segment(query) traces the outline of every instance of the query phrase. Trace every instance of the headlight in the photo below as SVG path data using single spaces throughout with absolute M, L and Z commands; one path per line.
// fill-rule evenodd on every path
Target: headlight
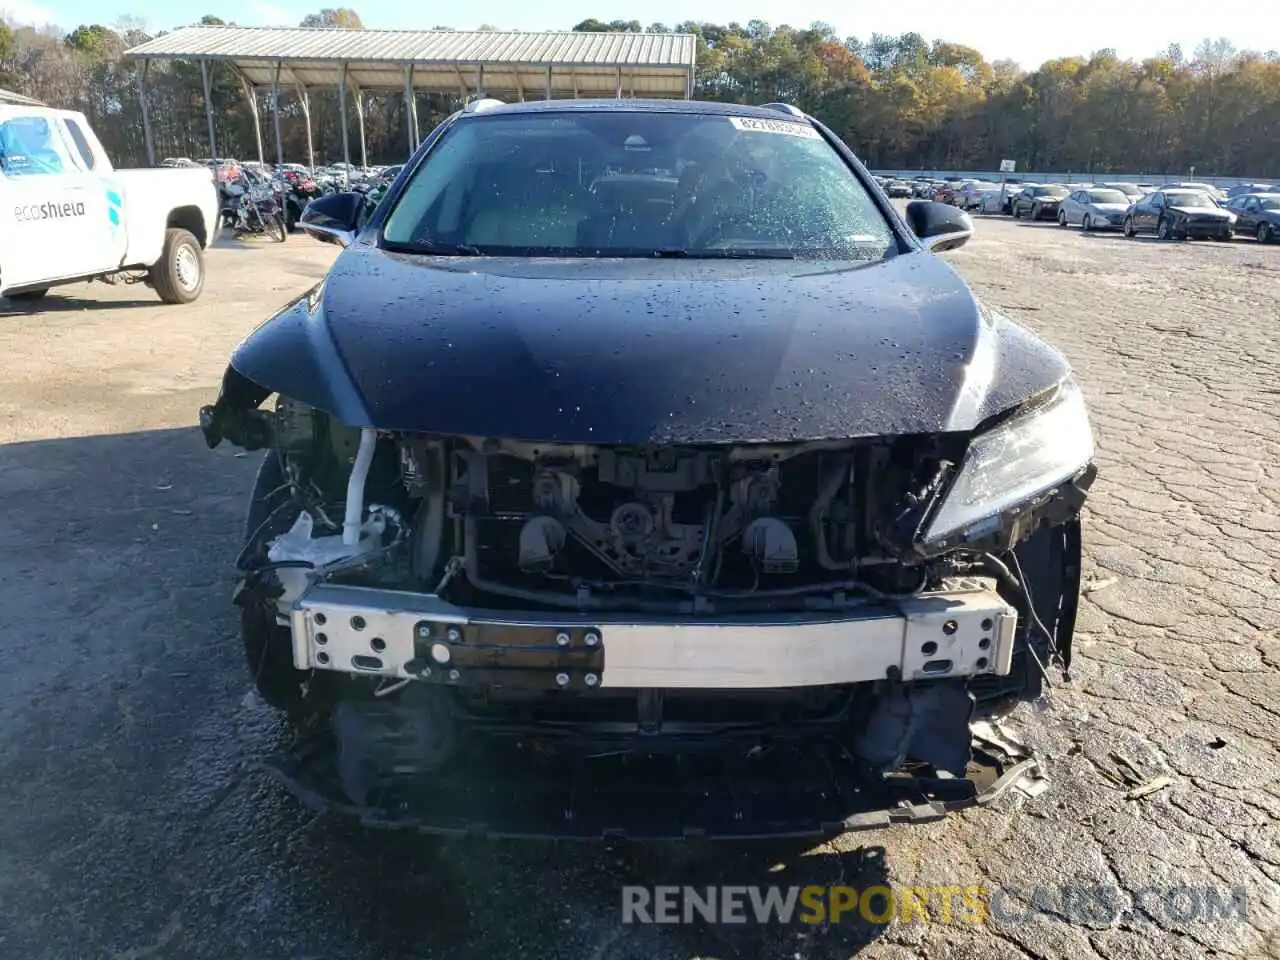
M 1094 454 L 1093 437 L 1082 393 L 1074 381 L 1065 381 L 1049 403 L 1001 424 L 971 441 L 960 471 L 924 536 L 926 543 L 946 539 L 960 532 L 969 540 L 984 536 L 996 527 L 1002 512 L 1049 490 L 1086 468 Z

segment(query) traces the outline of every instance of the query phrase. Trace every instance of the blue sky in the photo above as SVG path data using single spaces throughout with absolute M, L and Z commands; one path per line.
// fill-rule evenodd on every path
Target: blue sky
M 1122 57 L 1142 58 L 1178 41 L 1189 54 L 1204 37 L 1226 38 L 1240 48 L 1280 50 L 1280 0 L 1218 0 L 1210 5 L 1186 0 L 1075 0 L 1070 5 L 1043 7 L 1039 13 L 1022 0 L 785 0 L 565 0 L 544 6 L 524 0 L 488 0 L 459 7 L 374 0 L 349 2 L 368 27 L 424 29 L 440 24 L 470 30 L 484 23 L 516 30 L 565 29 L 587 17 L 673 23 L 690 18 L 715 22 L 759 20 L 803 26 L 824 19 L 842 34 L 866 39 L 873 32 L 896 34 L 915 30 L 931 40 L 939 37 L 979 48 L 989 59 L 1009 58 L 1029 67 L 1056 56 L 1086 54 L 1095 48 L 1114 47 Z M 18 22 L 52 22 L 69 29 L 81 23 L 112 22 L 122 15 L 138 16 L 152 31 L 194 22 L 207 11 L 243 25 L 295 25 L 304 15 L 330 3 L 301 0 L 117 0 L 109 5 L 99 0 L 0 0 L 0 10 Z

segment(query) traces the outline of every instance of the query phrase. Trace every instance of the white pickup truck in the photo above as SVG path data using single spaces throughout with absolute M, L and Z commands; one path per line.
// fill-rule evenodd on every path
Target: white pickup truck
M 204 251 L 215 238 L 219 223 L 217 193 L 209 169 L 116 170 L 81 113 L 43 107 L 0 104 L 0 294 L 16 301 L 42 298 L 52 286 L 95 278 L 143 280 L 167 303 L 190 303 L 200 295 L 204 282 Z

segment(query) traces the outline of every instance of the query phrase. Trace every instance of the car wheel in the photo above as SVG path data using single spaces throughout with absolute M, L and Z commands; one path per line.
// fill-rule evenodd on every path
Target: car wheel
M 166 231 L 162 254 L 159 260 L 150 269 L 149 277 L 152 285 L 164 302 L 172 304 L 187 304 L 197 299 L 202 291 L 204 280 L 203 252 L 198 241 L 189 231 L 181 228 L 171 228 Z
M 1012 208 L 1012 214 L 1014 219 L 1018 220 L 1022 219 L 1021 206 L 1015 203 Z
M 297 719 L 316 714 L 324 700 L 315 682 L 324 679 L 295 669 L 293 663 L 291 630 L 276 623 L 275 601 L 245 603 L 241 612 L 241 633 L 248 669 L 256 690 L 265 702 Z M 245 553 L 255 551 L 261 543 L 288 530 L 298 515 L 299 508 L 292 506 L 278 455 L 273 451 L 266 453 L 258 472 L 245 521 Z
M 1090 232 L 1093 228 L 1091 217 L 1088 213 L 1082 218 L 1082 230 L 1085 232 Z
M 1163 218 L 1159 220 L 1157 228 L 1157 237 L 1162 241 L 1167 241 L 1171 239 L 1170 227 L 1168 221 Z
M 1258 227 L 1257 232 L 1257 240 L 1261 243 L 1270 243 L 1273 238 L 1271 229 L 1269 224 L 1265 223 L 1261 223 Z
M 26 290 L 5 295 L 7 298 L 16 302 L 34 302 L 42 299 L 47 295 L 49 288 L 46 287 Z
M 1136 237 L 1136 232 L 1133 221 L 1131 217 L 1126 217 L 1123 223 L 1122 234 L 1127 238 L 1131 239 Z
M 1059 226 L 1064 228 L 1068 226 L 1068 220 L 1064 211 L 1060 211 L 1058 215 L 1057 220 Z

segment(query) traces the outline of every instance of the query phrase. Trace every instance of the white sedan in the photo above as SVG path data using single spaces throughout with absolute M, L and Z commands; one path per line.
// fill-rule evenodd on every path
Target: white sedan
M 1126 212 L 1130 205 L 1129 197 L 1118 190 L 1099 187 L 1075 190 L 1061 202 L 1057 219 L 1060 226 L 1080 226 L 1086 232 L 1103 229 L 1122 230 Z

